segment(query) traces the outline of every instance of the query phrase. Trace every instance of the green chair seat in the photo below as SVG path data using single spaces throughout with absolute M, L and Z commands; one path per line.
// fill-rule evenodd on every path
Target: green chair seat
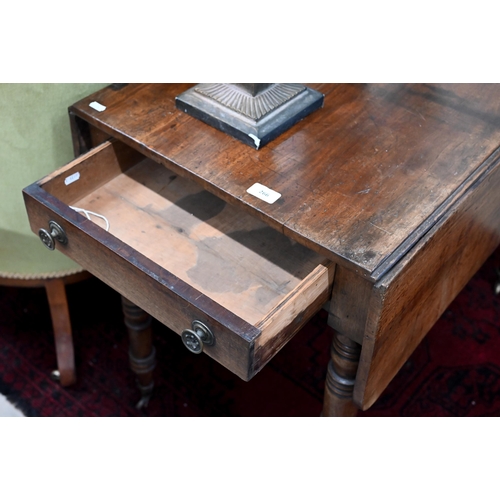
M 0 83 L 0 277 L 18 279 L 61 277 L 81 271 L 79 266 L 56 250 L 52 252 L 45 248 L 30 228 L 22 194 L 22 189 L 72 160 L 73 152 L 68 106 L 106 85 L 97 83 L 67 84 L 62 83 L 52 84 L 48 83 L 10 84 Z
M 76 381 L 72 334 L 65 286 L 90 276 L 80 266 L 58 251 L 49 251 L 30 228 L 22 194 L 22 189 L 72 160 L 73 151 L 68 111 L 69 106 L 105 85 L 94 83 L 72 84 L 6 84 L 0 83 L 0 286 L 45 287 L 53 324 L 58 371 L 54 373 L 63 385 L 70 385 Z

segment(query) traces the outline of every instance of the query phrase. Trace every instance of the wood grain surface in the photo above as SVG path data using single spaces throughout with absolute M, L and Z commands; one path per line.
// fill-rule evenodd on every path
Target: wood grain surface
M 199 186 L 180 177 L 151 160 L 144 160 L 83 197 L 74 201 L 76 205 L 106 216 L 110 224 L 109 232 L 151 260 L 251 324 L 256 325 L 320 265 L 327 279 L 325 258 L 289 239 L 258 220 L 232 207 Z M 96 217 L 95 222 L 103 227 L 104 223 Z
M 175 173 L 192 178 L 222 199 L 250 211 L 287 235 L 372 281 L 376 281 L 393 267 L 436 222 L 455 197 L 481 173 L 483 160 L 495 150 L 500 141 L 500 85 L 360 84 L 313 84 L 309 85 L 325 94 L 325 107 L 315 112 L 258 152 L 174 108 L 176 95 L 189 88 L 191 84 L 131 84 L 116 90 L 109 86 L 71 107 L 71 112 L 110 135 L 124 141 L 160 163 L 173 162 Z M 269 205 L 245 192 L 256 181 L 281 193 L 281 197 L 275 204 Z M 101 114 L 88 106 L 94 99 L 107 107 Z

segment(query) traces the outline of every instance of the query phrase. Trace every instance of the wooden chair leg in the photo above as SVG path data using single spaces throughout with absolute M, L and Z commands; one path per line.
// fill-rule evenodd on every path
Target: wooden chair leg
M 334 334 L 331 347 L 331 359 L 328 366 L 325 388 L 322 416 L 356 416 L 358 409 L 354 404 L 352 400 L 355 379 L 361 351 L 361 346 L 357 343 L 335 331 Z
M 71 326 L 69 311 L 65 287 L 63 279 L 53 279 L 44 281 L 53 325 L 57 363 L 59 374 L 59 379 L 62 386 L 68 386 L 76 382 L 74 351 Z
M 153 372 L 156 362 L 156 352 L 152 342 L 151 316 L 143 310 L 124 297 L 122 295 L 122 305 L 125 323 L 129 337 L 129 357 L 130 367 L 137 377 L 137 383 L 141 394 L 141 398 L 135 407 L 139 409 L 147 406 L 154 387 Z

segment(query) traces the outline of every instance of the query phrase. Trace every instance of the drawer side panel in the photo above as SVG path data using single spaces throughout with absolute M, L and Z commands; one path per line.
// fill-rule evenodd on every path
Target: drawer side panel
M 314 314 L 319 311 L 330 298 L 336 265 L 330 261 L 326 261 L 314 269 L 307 278 L 260 322 L 256 326 L 263 332 L 256 340 L 253 372 L 257 373 L 279 352 Z

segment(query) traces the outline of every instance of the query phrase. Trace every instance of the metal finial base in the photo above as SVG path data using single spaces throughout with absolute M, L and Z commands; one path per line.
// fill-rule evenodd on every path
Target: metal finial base
M 306 116 L 323 105 L 324 95 L 301 84 L 238 84 L 199 84 L 176 97 L 176 107 L 185 112 L 257 149 L 263 146 L 291 127 Z

